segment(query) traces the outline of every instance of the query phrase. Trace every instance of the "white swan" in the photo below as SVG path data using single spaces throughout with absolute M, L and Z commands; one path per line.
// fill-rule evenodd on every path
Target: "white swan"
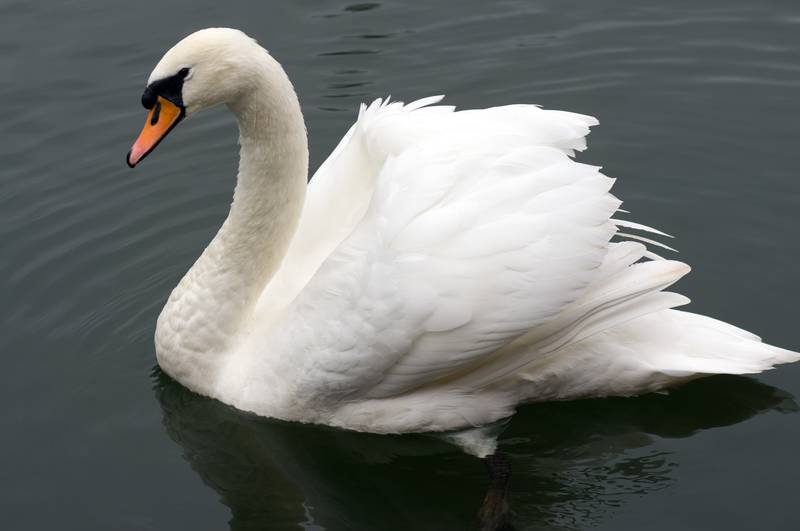
M 164 371 L 192 390 L 259 415 L 372 432 L 464 432 L 455 439 L 476 455 L 491 453 L 494 441 L 477 429 L 509 416 L 519 403 L 607 395 L 633 395 L 658 390 L 702 375 L 754 373 L 800 358 L 798 354 L 761 343 L 758 337 L 723 322 L 670 308 L 689 302 L 684 296 L 662 291 L 690 270 L 686 264 L 661 258 L 645 250 L 649 239 L 620 233 L 617 228 L 657 232 L 642 225 L 613 218 L 621 202 L 608 192 L 614 182 L 594 167 L 572 161 L 573 150 L 583 150 L 593 117 L 520 105 L 456 112 L 433 96 L 407 105 L 378 100 L 361 108 L 358 119 L 307 186 L 307 139 L 298 99 L 283 69 L 261 46 L 238 30 L 214 28 L 193 33 L 167 52 L 150 76 L 142 103 L 152 111 L 127 160 L 133 167 L 186 115 L 223 102 L 234 112 L 240 129 L 241 160 L 232 207 L 216 237 L 173 291 L 158 320 L 155 342 L 158 361 Z M 629 239 L 611 244 L 614 235 Z

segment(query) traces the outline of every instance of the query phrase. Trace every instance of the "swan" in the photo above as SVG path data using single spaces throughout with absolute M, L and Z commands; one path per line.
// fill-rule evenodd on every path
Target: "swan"
M 135 167 L 187 116 L 222 103 L 235 115 L 239 130 L 240 160 L 230 213 L 213 239 L 170 295 L 156 323 L 155 344 L 158 363 L 164 371 L 188 389 L 257 415 L 376 433 L 432 432 L 442 434 L 478 457 L 495 452 L 497 426 L 525 402 L 653 393 L 704 375 L 758 373 L 780 363 L 798 361 L 800 354 L 765 344 L 753 334 L 712 318 L 673 309 L 690 301 L 666 289 L 690 271 L 687 265 L 649 251 L 666 233 L 619 217 L 621 202 L 610 192 L 614 179 L 574 159 L 596 118 L 524 104 L 456 112 L 436 95 L 407 104 L 380 99 L 361 107 L 356 121 L 309 182 L 306 129 L 296 93 L 281 65 L 259 44 L 238 29 L 210 28 L 192 33 L 166 52 L 150 75 L 141 102 L 149 112 L 143 129 L 127 156 L 128 166 Z

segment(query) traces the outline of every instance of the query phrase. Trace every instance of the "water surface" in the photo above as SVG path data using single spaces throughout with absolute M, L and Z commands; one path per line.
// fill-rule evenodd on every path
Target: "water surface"
M 604 166 L 633 218 L 676 235 L 675 245 L 695 271 L 678 286 L 694 300 L 689 308 L 746 328 L 786 348 L 800 349 L 796 307 L 800 186 L 797 168 L 797 118 L 800 114 L 800 7 L 794 1 L 503 1 L 349 2 L 71 1 L 40 3 L 0 0 L 0 264 L 1 374 L 0 503 L 3 529 L 159 530 L 276 529 L 470 529 L 486 484 L 482 463 L 428 437 L 380 437 L 258 419 L 187 392 L 156 370 L 152 339 L 156 317 L 172 287 L 206 245 L 227 212 L 236 164 L 236 129 L 224 108 L 188 120 L 133 173 L 123 159 L 145 116 L 138 102 L 148 73 L 165 50 L 189 31 L 209 26 L 237 26 L 258 39 L 284 64 L 298 91 L 309 128 L 313 167 L 322 161 L 354 119 L 358 104 L 387 94 L 406 100 L 443 92 L 460 108 L 525 102 L 591 114 L 601 119 L 581 160 Z M 750 378 L 720 377 L 696 382 L 672 394 L 523 407 L 500 440 L 514 467 L 511 502 L 519 529 L 797 529 L 800 523 L 796 507 L 800 424 L 793 396 L 800 394 L 800 364 Z

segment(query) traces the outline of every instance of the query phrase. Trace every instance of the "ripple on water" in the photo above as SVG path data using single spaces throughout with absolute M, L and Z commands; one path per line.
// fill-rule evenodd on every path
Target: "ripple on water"
M 484 2 L 373 2 L 253 4 L 244 12 L 211 1 L 108 4 L 94 1 L 41 4 L 11 0 L 0 4 L 0 70 L 23 82 L 0 83 L 0 242 L 0 283 L 5 353 L 12 397 L 25 406 L 4 411 L 18 429 L 20 455 L 33 456 L 16 479 L 54 488 L 53 500 L 70 485 L 50 472 L 67 469 L 73 456 L 95 455 L 113 435 L 121 453 L 108 459 L 130 476 L 147 463 L 128 459 L 125 441 L 163 441 L 160 425 L 117 410 L 151 411 L 149 388 L 130 396 L 154 362 L 152 340 L 155 319 L 169 292 L 211 239 L 230 205 L 237 154 L 235 125 L 224 109 L 189 119 L 134 171 L 122 160 L 146 117 L 139 104 L 142 87 L 157 58 L 179 35 L 214 22 L 244 28 L 269 48 L 287 68 L 299 94 L 307 120 L 314 164 L 325 158 L 357 116 L 359 103 L 390 94 L 403 101 L 444 92 L 460 108 L 524 102 L 598 115 L 602 124 L 590 137 L 591 150 L 580 156 L 616 175 L 627 207 L 650 224 L 681 234 L 680 248 L 696 267 L 698 300 L 725 300 L 732 291 L 766 300 L 765 317 L 741 304 L 737 319 L 779 329 L 789 318 L 775 295 L 793 287 L 794 245 L 779 236 L 796 224 L 794 122 L 800 73 L 797 8 L 790 2 L 665 2 L 657 0 L 577 3 L 567 8 L 556 0 Z M 535 408 L 521 415 L 503 445 L 517 458 L 513 502 L 520 527 L 579 528 L 594 524 L 626 502 L 640 513 L 635 500 L 692 475 L 692 467 L 672 471 L 692 451 L 701 459 L 703 443 L 669 454 L 663 443 L 678 426 L 699 429 L 726 424 L 714 416 L 727 406 L 717 402 L 699 417 L 695 407 L 717 397 L 754 395 L 742 382 L 726 395 L 719 389 L 690 396 Z M 187 392 L 164 408 L 173 430 L 181 430 L 180 407 L 200 407 L 195 426 L 182 426 L 186 455 L 232 507 L 285 509 L 219 471 L 238 465 L 242 477 L 253 478 L 252 442 L 270 431 L 248 417 L 230 420 L 230 411 L 210 400 L 199 406 Z M 386 469 L 390 481 L 373 472 L 359 477 L 345 497 L 344 511 L 379 507 L 362 503 L 364 476 L 399 496 L 428 472 L 417 458 Z M 95 487 L 106 480 L 106 470 L 73 492 L 76 500 L 90 500 L 107 523 L 147 528 L 146 517 L 136 521 L 128 500 L 146 499 L 147 487 L 124 497 L 124 512 Z M 484 471 L 463 457 L 455 467 L 439 457 L 422 463 L 454 475 L 452 499 L 480 499 Z M 344 454 L 324 454 L 304 426 L 285 437 L 304 471 L 310 454 L 326 465 L 352 457 L 353 438 L 346 439 Z M 173 449 L 159 448 L 146 456 L 172 455 L 156 484 L 181 493 L 180 481 L 198 482 Z M 207 423 L 218 414 L 245 435 L 232 459 L 230 431 L 216 433 Z M 468 528 L 475 510 L 446 511 L 437 505 L 447 528 Z M 76 428 L 74 448 L 66 444 L 67 423 L 112 426 L 102 436 Z M 59 444 L 39 445 L 41 427 L 58 425 Z M 791 456 L 795 448 L 769 436 L 769 456 L 776 448 Z M 331 484 L 341 493 L 341 468 L 331 468 Z M 757 261 L 743 256 L 738 244 L 761 251 Z M 113 421 L 103 425 L 94 405 L 103 404 Z M 93 471 L 84 461 L 74 461 L 74 476 Z M 766 402 L 745 407 L 751 413 L 771 409 Z M 39 507 L 39 500 L 25 507 L 25 522 Z M 185 512 L 205 515 L 212 503 Z M 416 514 L 416 504 L 406 504 L 400 512 Z M 376 510 L 390 522 L 392 508 Z M 709 246 L 707 234 L 725 234 Z M 69 403 L 69 418 L 56 406 Z M 30 472 L 41 462 L 41 479 Z M 671 489 L 668 503 L 684 490 Z M 187 477 L 167 477 L 175 469 Z

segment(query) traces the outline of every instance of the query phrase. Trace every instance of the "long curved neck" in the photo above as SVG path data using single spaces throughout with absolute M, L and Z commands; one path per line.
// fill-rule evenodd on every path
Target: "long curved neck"
M 223 273 L 228 296 L 235 294 L 242 310 L 251 310 L 266 284 L 278 269 L 285 254 L 298 223 L 303 206 L 308 174 L 308 153 L 306 131 L 298 100 L 290 82 L 281 68 L 273 61 L 277 70 L 267 77 L 253 90 L 229 105 L 236 116 L 239 127 L 240 160 L 236 186 L 229 215 L 204 255 L 209 253 L 212 267 Z
M 263 64 L 254 75 L 253 86 L 227 105 L 235 115 L 239 126 L 240 160 L 236 186 L 229 214 L 216 236 L 172 293 L 159 319 L 156 340 L 159 363 L 179 380 L 183 371 L 213 371 L 214 356 L 225 353 L 252 313 L 259 296 L 280 265 L 297 225 L 303 207 L 308 168 L 307 138 L 299 103 L 293 88 L 282 68 L 265 51 Z

